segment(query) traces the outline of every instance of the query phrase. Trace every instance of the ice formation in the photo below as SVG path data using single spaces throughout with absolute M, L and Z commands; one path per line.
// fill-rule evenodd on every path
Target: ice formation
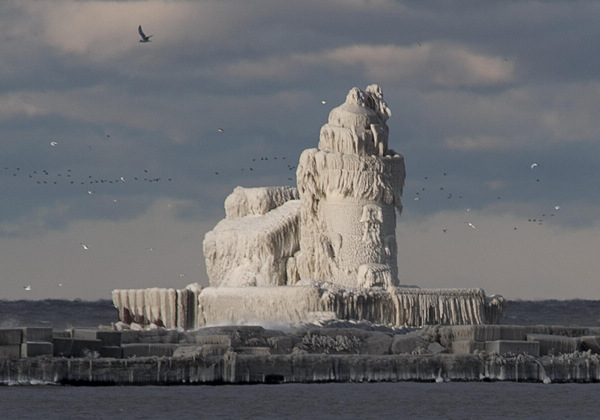
M 386 121 L 392 115 L 378 85 L 370 85 L 364 90 L 352 87 L 343 104 L 333 109 L 320 132 L 318 148 L 305 150 L 301 155 L 297 171 L 297 187 L 236 188 L 225 200 L 225 217 L 204 237 L 203 248 L 210 286 L 197 293 L 196 307 L 181 308 L 181 302 L 187 301 L 172 289 L 113 292 L 113 299 L 120 312 L 120 317 L 149 323 L 159 320 L 165 325 L 180 327 L 193 321 L 195 327 L 218 324 L 287 323 L 310 322 L 325 315 L 341 319 L 366 320 L 377 324 L 416 326 L 439 323 L 452 325 L 494 323 L 501 317 L 503 298 L 488 298 L 482 289 L 448 289 L 430 290 L 400 287 L 397 262 L 396 213 L 402 210 L 401 199 L 405 176 L 404 158 L 388 147 L 389 130 Z
M 496 297 L 487 297 L 482 289 L 356 288 L 346 288 L 319 282 L 303 280 L 293 287 L 236 287 L 206 288 L 199 295 L 199 326 L 216 325 L 288 324 L 309 323 L 324 319 L 346 319 L 363 320 L 378 324 L 398 326 L 420 326 L 434 324 L 481 324 L 498 322 L 501 314 L 503 299 Z
M 318 149 L 308 149 L 302 153 L 297 171 L 297 179 L 301 202 L 301 215 L 300 252 L 296 257 L 296 264 L 301 278 L 322 280 L 350 287 L 397 286 L 396 224 L 395 211 L 402 209 L 401 198 L 405 175 L 404 161 L 402 156 L 388 149 L 388 128 L 386 122 L 391 113 L 385 102 L 380 87 L 371 84 L 365 91 L 353 87 L 348 94 L 345 103 L 332 110 L 327 123 L 321 129 Z
M 298 232 L 300 200 L 290 200 L 271 210 L 264 213 L 247 212 L 251 208 L 256 209 L 260 207 L 251 203 L 261 203 L 256 197 L 265 196 L 269 193 L 280 194 L 282 190 L 277 188 L 244 190 L 238 187 L 226 202 L 229 216 L 219 222 L 215 228 L 206 234 L 203 246 L 208 276 L 212 287 L 267 286 L 279 286 L 287 284 L 287 261 L 299 248 Z M 237 199 L 242 195 L 251 199 Z M 233 202 L 240 204 L 240 208 L 233 206 Z M 291 189 L 288 195 L 293 196 Z
M 194 329 L 198 323 L 196 316 L 197 299 L 202 287 L 198 283 L 187 285 L 185 289 L 160 288 L 138 289 L 118 289 L 112 291 L 112 299 L 119 312 L 119 319 L 128 324 L 135 323 L 145 325 L 152 324 L 171 329 Z
M 348 287 L 390 287 L 398 285 L 398 277 L 395 229 L 396 225 L 396 210 L 402 209 L 401 198 L 405 175 L 403 157 L 388 148 L 388 127 L 386 123 L 391 114 L 378 85 L 371 85 L 364 91 L 357 88 L 351 89 L 344 103 L 331 111 L 327 123 L 320 130 L 319 149 L 308 149 L 302 153 L 297 171 L 298 189 L 288 187 L 238 188 L 225 200 L 226 217 L 205 238 L 203 246 L 211 286 L 279 286 L 295 284 L 299 279 L 314 279 Z
M 243 217 L 249 215 L 265 215 L 270 211 L 282 205 L 289 200 L 299 199 L 297 188 L 283 186 L 281 187 L 250 188 L 236 187 L 233 192 L 225 199 L 225 207 L 226 219 L 231 219 Z

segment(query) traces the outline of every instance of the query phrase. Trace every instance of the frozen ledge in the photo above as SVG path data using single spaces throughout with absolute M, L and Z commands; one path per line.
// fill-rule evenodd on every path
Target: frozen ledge
M 334 315 L 336 319 L 366 321 L 373 323 L 398 327 L 405 326 L 415 327 L 438 324 L 453 325 L 497 323 L 501 318 L 504 305 L 504 298 L 487 298 L 483 289 L 457 289 L 377 288 L 343 288 L 316 282 L 310 283 L 304 281 L 302 285 L 282 287 L 206 288 L 199 295 L 199 327 L 207 325 L 249 325 L 295 324 L 305 322 L 313 322 L 316 314 L 329 313 Z
M 488 297 L 482 289 L 430 289 L 408 288 L 345 288 L 334 284 L 312 281 L 303 281 L 295 286 L 253 287 L 211 287 L 200 290 L 199 285 L 181 290 L 165 289 L 113 290 L 113 302 L 118 311 L 120 321 L 129 324 L 133 322 L 142 325 L 154 324 L 168 328 L 191 329 L 212 325 L 293 325 L 312 322 L 327 317 L 342 320 L 366 321 L 377 324 L 399 327 L 418 327 L 437 324 L 452 325 L 479 324 L 495 324 L 501 319 L 505 300 L 501 297 Z

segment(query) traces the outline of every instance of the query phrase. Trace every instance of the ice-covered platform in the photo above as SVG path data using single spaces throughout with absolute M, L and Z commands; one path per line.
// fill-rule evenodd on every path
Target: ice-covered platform
M 346 288 L 318 282 L 303 281 L 294 286 L 280 287 L 211 287 L 200 290 L 198 285 L 183 290 L 165 289 L 113 290 L 113 301 L 119 312 L 120 319 L 128 324 L 134 322 L 142 326 L 152 325 L 170 328 L 190 329 L 214 325 L 295 325 L 325 319 L 348 319 L 371 322 L 375 324 L 417 327 L 436 324 L 454 325 L 473 324 L 495 324 L 501 319 L 504 301 L 502 297 L 488 297 L 482 289 L 453 289 L 385 288 Z M 191 303 L 193 298 L 197 298 L 197 306 Z M 186 305 L 179 304 L 182 297 Z
M 60 384 L 105 385 L 234 384 L 269 383 L 416 381 L 522 381 L 552 383 L 575 382 L 590 383 L 600 381 L 600 327 L 540 326 L 433 326 L 420 329 L 392 328 L 354 321 L 331 321 L 307 325 L 290 330 L 266 329 L 259 326 L 226 326 L 201 328 L 193 331 L 180 331 L 158 328 L 151 330 L 99 330 L 74 328 L 66 331 L 54 331 L 50 328 L 24 328 L 0 329 L 0 384 L 9 385 Z

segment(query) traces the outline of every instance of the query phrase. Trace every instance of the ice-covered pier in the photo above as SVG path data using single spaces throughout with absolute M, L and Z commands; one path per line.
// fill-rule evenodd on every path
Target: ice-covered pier
M 432 326 L 419 329 L 393 329 L 362 323 L 337 323 L 327 326 L 307 325 L 298 329 L 283 331 L 254 326 L 205 327 L 191 332 L 164 329 L 124 331 L 79 329 L 56 331 L 46 328 L 0 329 L 0 384 L 10 385 L 43 384 L 116 385 L 220 384 L 404 381 L 523 381 L 551 383 L 574 382 L 596 382 L 600 380 L 600 327 L 528 326 Z

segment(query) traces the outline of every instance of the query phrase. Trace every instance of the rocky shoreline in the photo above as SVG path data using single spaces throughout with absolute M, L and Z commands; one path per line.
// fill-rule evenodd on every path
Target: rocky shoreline
M 187 384 L 258 384 L 337 382 L 456 381 L 518 381 L 552 383 L 578 382 L 589 383 L 600 381 L 600 330 L 596 327 L 481 325 L 453 326 L 431 326 L 420 329 L 393 329 L 361 323 L 348 322 L 322 326 L 305 326 L 283 331 L 255 326 L 233 326 L 207 327 L 192 331 L 157 329 L 146 330 L 78 329 L 55 331 L 49 328 L 17 328 L 0 330 L 0 385 L 64 384 L 77 385 L 164 385 Z

